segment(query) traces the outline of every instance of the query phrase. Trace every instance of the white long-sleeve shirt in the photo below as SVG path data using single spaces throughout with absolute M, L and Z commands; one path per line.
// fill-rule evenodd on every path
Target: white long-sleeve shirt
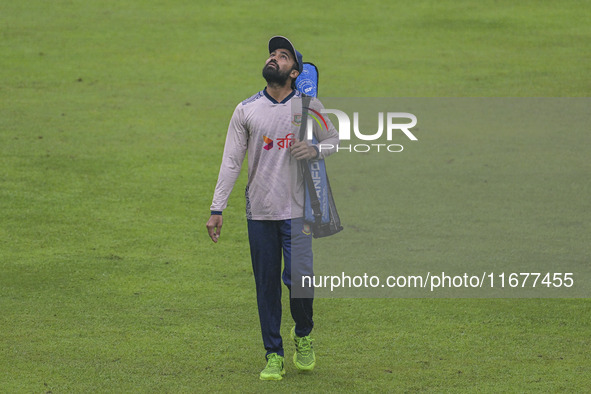
M 222 211 L 226 208 L 229 196 L 238 177 L 246 154 L 248 151 L 248 180 L 245 193 L 247 219 L 258 220 L 282 220 L 303 217 L 304 191 L 303 180 L 297 159 L 292 157 L 288 149 L 291 141 L 299 140 L 299 132 L 302 115 L 301 92 L 294 91 L 280 103 L 275 100 L 264 89 L 236 106 L 231 119 L 226 139 L 222 161 L 210 211 Z M 327 117 L 325 117 L 327 127 L 321 122 L 322 127 L 314 124 L 314 134 L 319 143 L 323 143 L 323 147 L 319 153 L 321 159 L 333 153 L 338 145 L 338 132 Z M 316 99 L 312 99 L 308 107 L 319 112 L 323 105 Z M 331 144 L 334 149 L 326 149 Z

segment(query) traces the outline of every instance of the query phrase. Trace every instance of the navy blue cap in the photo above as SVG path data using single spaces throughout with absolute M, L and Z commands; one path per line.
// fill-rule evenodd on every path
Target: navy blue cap
M 297 51 L 291 42 L 286 37 L 280 36 L 273 36 L 269 41 L 269 54 L 280 48 L 289 50 L 292 54 L 296 60 L 298 66 L 298 70 L 300 74 L 303 72 L 303 57 L 301 53 Z

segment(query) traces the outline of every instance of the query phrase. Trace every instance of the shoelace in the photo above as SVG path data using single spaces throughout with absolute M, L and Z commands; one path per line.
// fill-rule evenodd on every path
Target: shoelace
M 277 354 L 273 354 L 268 357 L 268 362 L 269 366 L 274 367 L 281 368 L 281 361 L 280 357 Z
M 307 356 L 310 354 L 313 340 L 308 337 L 302 337 L 297 339 L 297 346 L 298 350 L 302 355 L 303 356 Z

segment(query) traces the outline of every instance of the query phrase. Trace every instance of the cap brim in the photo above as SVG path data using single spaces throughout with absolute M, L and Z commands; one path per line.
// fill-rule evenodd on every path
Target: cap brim
M 286 49 L 290 51 L 294 57 L 295 60 L 296 56 L 296 51 L 294 46 L 286 37 L 280 36 L 273 36 L 269 41 L 269 53 L 271 53 L 278 49 Z

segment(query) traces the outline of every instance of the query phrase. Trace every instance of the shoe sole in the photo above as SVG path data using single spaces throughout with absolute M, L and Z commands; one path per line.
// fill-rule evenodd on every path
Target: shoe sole
M 266 380 L 266 381 L 270 380 L 274 381 L 278 381 L 283 379 L 283 374 L 284 376 L 286 372 L 284 368 L 279 375 L 264 375 L 264 377 L 261 373 L 260 378 L 260 380 Z

